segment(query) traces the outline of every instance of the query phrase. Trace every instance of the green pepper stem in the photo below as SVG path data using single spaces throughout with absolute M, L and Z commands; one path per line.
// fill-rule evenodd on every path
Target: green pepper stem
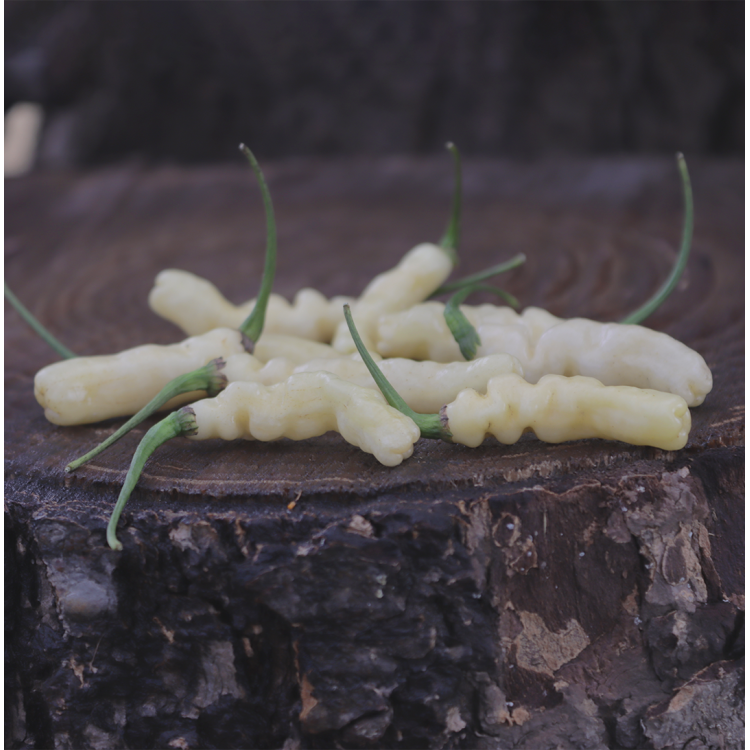
M 258 341 L 263 330 L 266 311 L 274 280 L 276 267 L 277 235 L 273 206 L 270 194 L 262 172 L 256 158 L 247 146 L 241 144 L 240 149 L 249 162 L 256 176 L 262 195 L 264 205 L 267 231 L 265 262 L 261 285 L 253 310 L 239 328 L 240 332 L 254 344 Z
M 78 356 L 56 339 L 38 320 L 20 301 L 5 282 L 4 287 L 5 297 L 27 324 L 58 354 L 65 359 L 71 359 Z
M 513 269 L 521 265 L 526 261 L 526 257 L 524 253 L 519 253 L 508 261 L 498 264 L 487 269 L 451 282 L 447 283 L 440 287 L 431 294 L 430 298 L 461 289 L 468 285 L 476 284 L 495 276 Z
M 182 394 L 197 391 L 205 391 L 209 397 L 214 397 L 227 386 L 227 378 L 221 371 L 225 365 L 225 361 L 221 357 L 213 360 L 206 365 L 191 372 L 177 377 L 171 381 L 145 406 L 115 432 L 92 450 L 68 464 L 65 468 L 65 472 L 71 472 L 83 465 L 112 445 L 145 419 L 157 411 L 173 398 Z
M 642 306 L 619 321 L 623 324 L 639 324 L 654 312 L 664 302 L 674 289 L 687 264 L 691 248 L 693 229 L 693 199 L 690 179 L 686 163 L 683 154 L 678 153 L 676 157 L 683 187 L 684 205 L 684 219 L 680 249 L 671 273 L 659 290 Z
M 439 414 L 420 414 L 411 409 L 386 378 L 367 350 L 355 326 L 349 305 L 344 305 L 344 315 L 351 334 L 360 355 L 388 404 L 413 420 L 419 428 L 422 437 L 433 439 L 441 439 L 450 442 L 452 437 L 450 432 L 442 425 Z
M 443 310 L 444 319 L 465 360 L 472 360 L 476 355 L 477 348 L 482 344 L 479 334 L 459 307 L 472 288 L 466 288 L 455 293 L 446 304 Z
M 460 155 L 457 148 L 453 143 L 449 142 L 445 146 L 451 153 L 454 159 L 454 187 L 451 216 L 444 234 L 439 243 L 439 245 L 449 256 L 454 266 L 458 264 L 458 257 L 457 252 L 460 235 L 460 228 L 462 193 L 462 180 Z
M 481 340 L 476 330 L 467 318 L 459 306 L 470 294 L 479 291 L 488 291 L 504 298 L 509 305 L 516 308 L 520 306 L 516 298 L 503 290 L 490 285 L 478 284 L 472 284 L 464 287 L 455 293 L 445 305 L 443 313 L 447 325 L 460 349 L 462 356 L 468 361 L 476 356 L 477 347 L 481 345 Z
M 198 429 L 193 409 L 187 406 L 171 414 L 149 429 L 141 441 L 134 455 L 124 483 L 107 527 L 107 542 L 112 549 L 118 551 L 122 549 L 122 544 L 117 540 L 116 529 L 121 514 L 142 472 L 145 463 L 155 450 L 165 442 L 174 437 L 194 434 Z

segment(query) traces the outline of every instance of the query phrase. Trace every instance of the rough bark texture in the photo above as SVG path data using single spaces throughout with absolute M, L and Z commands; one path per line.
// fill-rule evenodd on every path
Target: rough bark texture
M 105 526 L 141 429 L 71 476 L 62 467 L 120 423 L 61 429 L 46 423 L 32 396 L 33 373 L 54 358 L 6 305 L 6 747 L 23 748 L 423 747 L 428 748 L 740 748 L 743 734 L 742 672 L 739 654 L 744 606 L 743 558 L 744 402 L 742 164 L 693 163 L 697 213 L 693 254 L 682 286 L 649 323 L 700 350 L 714 371 L 715 389 L 694 415 L 688 448 L 676 454 L 597 440 L 549 446 L 529 437 L 510 447 L 489 440 L 477 450 L 422 441 L 405 464 L 389 470 L 332 435 L 300 443 L 171 442 L 152 459 L 121 521 L 122 554 L 105 546 Z M 80 175 L 35 175 L 6 184 L 6 277 L 11 286 L 58 336 L 79 353 L 108 352 L 145 342 L 176 340 L 175 330 L 148 312 L 144 301 L 156 270 L 173 265 L 209 276 L 237 301 L 255 293 L 262 260 L 262 214 L 249 172 L 240 168 L 141 171 L 121 168 Z M 504 284 L 526 304 L 543 305 L 555 313 L 617 320 L 659 286 L 672 261 L 681 223 L 679 180 L 669 160 L 517 163 L 467 163 L 462 272 L 469 273 L 523 250 L 530 260 Z M 354 293 L 416 242 L 441 236 L 450 195 L 450 166 L 440 159 L 341 163 L 293 162 L 265 166 L 281 229 L 278 290 L 289 295 L 305 284 L 333 293 Z

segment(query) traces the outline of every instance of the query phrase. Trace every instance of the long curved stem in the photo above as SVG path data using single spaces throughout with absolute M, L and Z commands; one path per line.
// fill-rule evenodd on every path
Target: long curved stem
M 253 346 L 258 340 L 263 330 L 266 311 L 273 284 L 276 269 L 277 237 L 275 218 L 271 196 L 259 165 L 254 155 L 247 146 L 241 144 L 240 149 L 248 160 L 256 176 L 262 195 L 264 206 L 267 232 L 265 262 L 261 285 L 253 310 L 239 328 L 240 332 L 248 338 Z
M 25 307 L 11 290 L 6 282 L 4 282 L 4 289 L 5 297 L 28 325 L 58 354 L 64 359 L 71 359 L 78 356 L 65 346 L 47 330 L 29 310 Z
M 434 439 L 442 439 L 450 442 L 452 435 L 442 424 L 438 414 L 420 414 L 411 409 L 390 383 L 376 364 L 367 350 L 355 326 L 349 305 L 344 305 L 344 315 L 351 334 L 360 355 L 388 404 L 413 420 L 419 427 L 422 437 Z
M 190 407 L 186 406 L 173 413 L 152 427 L 146 434 L 140 443 L 133 457 L 124 483 L 108 524 L 107 531 L 107 542 L 112 549 L 118 551 L 122 549 L 122 545 L 117 538 L 116 529 L 120 516 L 142 472 L 145 463 L 155 450 L 165 442 L 175 437 L 193 434 L 198 430 L 194 412 Z
M 135 427 L 158 410 L 176 396 L 197 391 L 205 391 L 209 397 L 213 397 L 226 387 L 227 381 L 226 377 L 221 371 L 225 365 L 225 361 L 221 357 L 213 360 L 203 367 L 186 374 L 178 376 L 169 383 L 145 406 L 115 432 L 89 452 L 68 464 L 65 468 L 65 472 L 72 472 L 108 448 Z
M 202 367 L 173 379 L 152 400 L 108 438 L 91 451 L 75 460 L 66 466 L 66 472 L 73 471 L 100 453 L 122 437 L 134 427 L 163 406 L 174 397 L 194 391 L 206 391 L 209 397 L 213 397 L 226 387 L 226 378 L 220 371 L 224 366 L 224 360 L 219 358 Z M 265 264 L 260 290 L 253 310 L 239 328 L 240 332 L 250 341 L 250 349 L 258 340 L 263 330 L 266 311 L 275 275 L 277 242 L 276 237 L 276 226 L 271 197 L 261 170 L 255 157 L 248 147 L 243 144 L 239 147 L 248 160 L 258 181 L 263 198 L 266 218 L 267 232 Z
M 459 290 L 467 286 L 479 283 L 495 276 L 513 269 L 521 265 L 526 261 L 526 257 L 524 253 L 520 253 L 509 260 L 491 267 L 482 271 L 467 276 L 452 282 L 446 283 L 433 292 L 430 296 L 431 298 Z
M 686 266 L 691 249 L 693 229 L 693 199 L 690 179 L 686 163 L 683 154 L 677 153 L 678 166 L 682 180 L 685 211 L 681 244 L 675 264 L 668 278 L 655 294 L 639 308 L 619 321 L 623 324 L 639 324 L 654 312 L 664 302 L 674 289 Z
M 445 232 L 438 245 L 444 249 L 451 259 L 454 266 L 458 264 L 458 257 L 457 252 L 460 236 L 461 209 L 462 195 L 462 180 L 460 155 L 457 148 L 453 143 L 449 142 L 446 146 L 453 156 L 454 160 L 454 189 L 451 216 Z

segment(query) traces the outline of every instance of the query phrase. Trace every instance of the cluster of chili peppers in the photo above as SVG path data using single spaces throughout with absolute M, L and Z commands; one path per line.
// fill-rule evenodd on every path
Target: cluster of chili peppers
M 112 355 L 77 357 L 50 335 L 5 286 L 6 297 L 64 359 L 37 372 L 34 392 L 48 419 L 56 425 L 86 424 L 123 416 L 132 417 L 93 450 L 68 464 L 66 471 L 76 470 L 157 410 L 191 401 L 148 429 L 136 451 L 108 527 L 107 541 L 114 550 L 123 548 L 116 535 L 117 522 L 149 456 L 172 437 L 270 440 L 311 438 L 333 430 L 389 467 L 408 459 L 420 437 L 476 447 L 489 436 L 511 444 L 528 430 L 547 443 L 598 437 L 669 450 L 684 448 L 690 431 L 690 407 L 700 405 L 712 386 L 711 372 L 700 355 L 675 339 L 639 325 L 673 290 L 687 262 L 692 238 L 692 197 L 685 159 L 677 155 L 686 199 L 682 244 L 670 277 L 646 304 L 617 324 L 580 319 L 563 320 L 535 307 L 516 313 L 517 299 L 484 281 L 525 262 L 522 255 L 456 282 L 447 281 L 457 262 L 461 203 L 461 167 L 457 149 L 448 143 L 456 168 L 451 217 L 441 242 L 418 244 L 392 269 L 376 276 L 359 296 L 326 298 L 314 289 L 300 290 L 292 304 L 271 292 L 276 268 L 276 229 L 271 196 L 256 158 L 246 146 L 240 146 L 259 183 L 266 215 L 266 260 L 258 296 L 244 305 L 232 306 L 211 283 L 180 270 L 162 271 L 149 298 L 152 309 L 184 329 L 190 338 L 168 346 L 144 345 Z M 464 305 L 469 293 L 490 289 L 509 305 Z M 451 294 L 446 304 L 430 298 Z

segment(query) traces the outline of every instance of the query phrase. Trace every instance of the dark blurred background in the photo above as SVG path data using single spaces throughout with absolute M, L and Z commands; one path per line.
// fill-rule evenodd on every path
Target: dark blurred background
M 257 2 L 190 1 L 110 2 L 5 0 L 5 108 L 21 100 L 41 103 L 46 116 L 37 166 L 50 167 L 86 166 L 134 158 L 158 162 L 236 161 L 236 144 L 245 140 L 264 159 L 303 155 L 416 154 L 441 151 L 445 140 L 455 140 L 465 154 L 530 158 L 556 154 L 674 154 L 741 155 L 744 151 L 744 3 L 723 1 L 663 2 L 432 2 L 382 2 L 378 0 Z

